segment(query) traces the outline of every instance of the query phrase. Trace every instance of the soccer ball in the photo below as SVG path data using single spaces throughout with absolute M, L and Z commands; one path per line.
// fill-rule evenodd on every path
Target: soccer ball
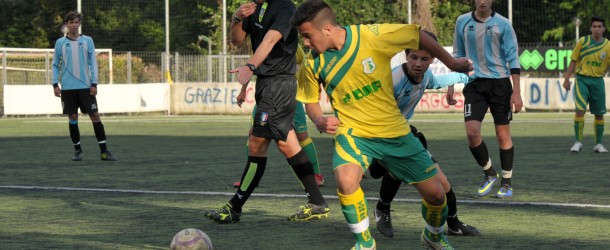
M 182 230 L 175 235 L 170 245 L 170 250 L 213 250 L 213 246 L 211 241 L 207 234 L 198 229 L 190 228 Z

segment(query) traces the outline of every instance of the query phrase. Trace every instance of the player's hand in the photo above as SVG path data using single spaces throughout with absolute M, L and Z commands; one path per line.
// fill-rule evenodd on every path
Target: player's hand
M 513 113 L 519 113 L 523 107 L 523 102 L 520 93 L 516 93 L 514 91 L 511 97 L 511 106 L 513 109 Z
M 61 88 L 59 87 L 54 87 L 54 95 L 57 97 L 61 97 Z
M 97 87 L 90 87 L 90 95 L 92 96 L 96 96 L 97 94 Z
M 227 71 L 230 73 L 236 73 L 238 74 L 237 77 L 238 82 L 242 85 L 249 83 L 249 82 L 253 75 L 253 73 L 246 65 L 240 67 Z
M 448 92 L 446 98 L 448 105 L 453 105 L 457 104 L 457 100 L 454 98 L 454 94 L 453 92 L 451 93 Z
M 563 84 L 563 88 L 567 91 L 569 91 L 571 86 L 569 79 L 565 79 Z
M 452 85 L 450 86 L 449 86 L 447 91 L 446 100 L 449 105 L 453 105 L 457 104 L 457 100 L 455 100 L 454 95 L 454 86 Z
M 452 65 L 446 65 L 452 70 L 458 72 L 464 73 L 468 73 L 474 69 L 471 60 L 470 60 L 466 58 L 455 58 L 451 64 Z
M 242 89 L 236 98 L 237 104 L 240 108 L 241 106 L 245 101 L 246 93 L 245 88 L 242 88 Z
M 324 116 L 319 118 L 318 119 L 315 125 L 320 132 L 324 132 L 330 134 L 335 134 L 338 128 L 339 122 L 338 118 L 334 116 Z
M 235 15 L 240 18 L 245 18 L 251 15 L 255 12 L 257 5 L 256 3 L 249 1 L 247 3 L 241 4 L 239 8 L 236 10 Z

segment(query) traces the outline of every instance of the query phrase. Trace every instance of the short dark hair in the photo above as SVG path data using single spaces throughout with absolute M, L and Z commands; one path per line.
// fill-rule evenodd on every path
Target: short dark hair
M 71 11 L 66 14 L 64 19 L 64 23 L 68 23 L 66 22 L 77 19 L 80 21 L 82 20 L 82 14 L 79 13 L 75 11 Z
M 603 24 L 601 25 L 605 27 L 605 19 L 601 17 L 597 16 L 595 16 L 591 18 L 591 25 L 593 25 L 593 22 L 600 22 Z
M 300 5 L 296 10 L 293 15 L 291 19 L 291 24 L 296 27 L 297 27 L 306 22 L 311 22 L 321 17 L 327 20 L 332 24 L 337 24 L 335 14 L 327 3 L 322 0 L 308 0 Z

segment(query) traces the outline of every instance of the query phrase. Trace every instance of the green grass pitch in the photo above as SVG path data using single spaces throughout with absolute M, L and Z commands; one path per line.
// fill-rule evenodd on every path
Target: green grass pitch
M 304 194 L 286 161 L 272 145 L 266 172 L 258 188 L 246 204 L 240 223 L 225 225 L 216 224 L 203 217 L 202 210 L 216 208 L 229 200 L 234 190 L 232 183 L 240 178 L 246 159 L 245 148 L 249 123 L 249 116 L 106 116 L 102 118 L 106 129 L 109 149 L 120 159 L 116 162 L 102 162 L 89 118 L 81 116 L 80 125 L 84 153 L 82 162 L 70 162 L 72 151 L 66 117 L 18 118 L 0 118 L 0 249 L 168 249 L 174 234 L 185 228 L 199 228 L 208 234 L 217 249 L 348 249 L 355 243 L 340 209 L 331 168 L 332 138 L 328 135 L 322 135 L 310 127 L 310 131 L 318 150 L 322 172 L 326 178 L 326 185 L 321 188 L 331 207 L 330 218 L 322 221 L 290 222 L 285 218 L 305 202 Z M 482 237 L 448 237 L 456 249 L 610 249 L 610 244 L 605 238 L 610 225 L 610 154 L 593 153 L 592 117 L 587 115 L 583 151 L 577 154 L 569 152 L 573 139 L 572 113 L 517 113 L 511 127 L 515 149 L 513 181 L 515 196 L 507 201 L 491 198 L 475 198 L 474 194 L 482 179 L 482 173 L 468 150 L 461 114 L 417 114 L 412 123 L 427 136 L 430 150 L 438 160 L 457 194 L 460 219 L 480 229 Z M 395 238 L 386 238 L 377 231 L 372 218 L 371 231 L 378 244 L 378 249 L 422 249 L 419 238 L 423 225 L 418 195 L 413 187 L 404 184 L 392 206 Z M 483 126 L 483 135 L 495 166 L 499 169 L 499 154 L 491 117 L 487 117 Z M 361 182 L 371 208 L 376 202 L 380 181 L 369 177 Z M 610 136 L 605 136 L 606 147 L 610 145 Z

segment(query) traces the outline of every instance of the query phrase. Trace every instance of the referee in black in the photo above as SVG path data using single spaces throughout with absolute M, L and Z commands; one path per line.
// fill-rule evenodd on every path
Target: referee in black
M 233 16 L 231 24 L 231 43 L 236 46 L 242 46 L 249 35 L 254 53 L 246 64 L 228 71 L 237 74 L 237 78 L 240 84 L 245 85 L 249 84 L 252 76 L 256 75 L 255 99 L 257 106 L 248 143 L 248 159 L 240 181 L 241 185 L 231 200 L 225 205 L 215 210 L 206 211 L 205 216 L 219 223 L 233 223 L 239 221 L 243 206 L 252 193 L 264 174 L 267 158 L 267 151 L 272 140 L 276 142 L 278 148 L 285 157 L 304 188 L 308 198 L 308 203 L 300 207 L 296 213 L 289 216 L 287 220 L 298 221 L 327 218 L 329 209 L 315 181 L 313 166 L 299 144 L 292 124 L 296 105 L 296 52 L 298 44 L 298 34 L 296 28 L 290 24 L 290 20 L 295 10 L 294 4 L 289 0 L 256 0 L 243 4 L 238 8 Z

